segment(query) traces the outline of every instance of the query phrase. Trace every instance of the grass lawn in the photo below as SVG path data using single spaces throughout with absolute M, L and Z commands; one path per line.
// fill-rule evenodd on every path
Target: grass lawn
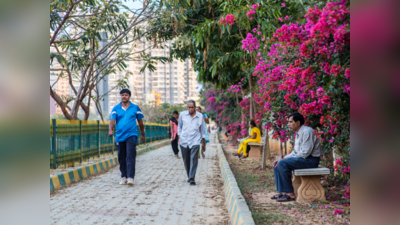
M 280 203 L 270 199 L 276 193 L 275 188 L 274 177 L 273 170 L 271 166 L 273 160 L 268 161 L 266 170 L 261 170 L 261 159 L 245 159 L 241 160 L 236 156 L 231 155 L 237 151 L 237 147 L 228 143 L 222 146 L 226 157 L 240 189 L 251 211 L 256 224 L 344 224 L 350 224 L 350 207 L 346 207 L 341 205 L 336 204 L 335 198 L 325 202 L 318 201 L 310 203 L 300 203 L 294 202 Z M 333 213 L 336 209 L 340 209 L 345 212 L 340 215 L 334 215 Z M 224 144 L 225 140 L 220 142 Z

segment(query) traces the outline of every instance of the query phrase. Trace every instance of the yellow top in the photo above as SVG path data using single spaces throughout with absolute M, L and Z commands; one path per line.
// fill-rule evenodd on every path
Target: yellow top
M 256 138 L 253 140 L 257 140 L 254 142 L 259 143 L 261 143 L 261 133 L 259 129 L 260 128 L 254 127 L 251 132 L 251 136 L 253 136 L 255 132 L 257 134 Z

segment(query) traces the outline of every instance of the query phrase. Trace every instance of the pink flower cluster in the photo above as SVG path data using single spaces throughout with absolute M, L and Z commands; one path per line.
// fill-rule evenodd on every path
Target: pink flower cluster
M 259 41 L 258 41 L 257 37 L 255 37 L 250 33 L 248 33 L 246 37 L 246 39 L 242 40 L 242 49 L 247 50 L 249 50 L 251 53 L 254 49 L 255 50 L 259 49 L 260 45 Z
M 336 215 L 338 215 L 343 214 L 343 210 L 341 209 L 336 209 L 333 214 Z
M 215 98 L 213 97 L 211 97 L 207 99 L 209 101 L 207 102 L 214 103 L 215 102 Z
M 234 25 L 236 19 L 234 15 L 232 14 L 228 14 L 225 18 L 223 17 L 221 18 L 220 23 L 221 24 L 224 26 L 226 26 L 226 24 L 228 24 L 232 26 L 233 25 Z
M 256 12 L 256 9 L 260 6 L 257 2 L 257 4 L 251 6 L 250 10 L 245 14 L 250 18 L 251 21 L 253 18 L 253 14 L 257 13 Z
M 298 111 L 306 117 L 315 118 L 311 120 L 306 118 L 306 125 L 313 123 L 322 126 L 322 130 L 315 134 L 330 146 L 332 142 L 340 146 L 342 139 L 336 137 L 344 125 L 338 124 L 341 120 L 334 110 L 341 106 L 340 99 L 343 95 L 339 95 L 339 89 L 350 96 L 350 69 L 342 66 L 332 59 L 338 55 L 349 42 L 349 33 L 348 24 L 349 12 L 345 5 L 345 1 L 338 3 L 327 3 L 326 7 L 322 9 L 314 8 L 310 9 L 306 17 L 308 23 L 301 25 L 297 23 L 283 24 L 273 35 L 272 39 L 265 44 L 263 48 L 259 47 L 253 75 L 258 77 L 257 86 L 257 94 L 255 94 L 255 101 L 264 114 L 274 112 L 273 121 L 267 123 L 265 127 L 271 127 L 277 132 L 275 137 L 284 138 L 290 134 L 281 132 L 280 119 L 286 116 L 278 114 L 284 111 Z M 246 45 L 241 46 L 245 50 L 255 50 L 249 43 L 257 32 L 253 30 L 253 35 L 248 35 L 245 40 Z M 306 58 L 312 59 L 314 63 L 310 64 Z M 328 75 L 333 78 L 327 79 L 323 78 Z M 290 20 L 287 15 L 284 20 Z M 334 38 L 324 38 L 328 35 Z M 288 64 L 288 59 L 293 61 Z
M 340 190 L 343 192 L 343 196 L 344 196 L 348 199 L 350 199 L 350 186 L 348 187 L 344 190 Z
M 243 89 L 242 88 L 240 85 L 241 84 L 237 85 L 233 85 L 227 90 L 230 92 L 238 93 L 239 92 Z
M 341 171 L 342 174 L 350 174 L 350 164 L 349 166 L 345 166 L 343 162 L 342 162 L 340 158 L 339 158 L 335 161 L 334 170 L 337 171 Z

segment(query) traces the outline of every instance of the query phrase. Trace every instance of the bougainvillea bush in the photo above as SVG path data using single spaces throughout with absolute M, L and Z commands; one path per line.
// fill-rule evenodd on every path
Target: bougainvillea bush
M 256 84 L 254 96 L 258 112 L 254 119 L 266 122 L 265 128 L 273 130 L 273 138 L 278 138 L 285 141 L 293 137 L 294 133 L 287 128 L 287 117 L 290 113 L 299 112 L 305 116 L 305 125 L 315 128 L 315 134 L 321 141 L 325 157 L 333 151 L 340 157 L 340 170 L 333 171 L 331 179 L 337 178 L 340 182 L 349 183 L 350 175 L 350 8 L 348 1 L 329 2 L 321 7 L 311 7 L 304 16 L 304 23 L 295 22 L 288 16 L 279 19 L 281 25 L 270 38 L 266 36 L 262 26 L 257 25 L 251 28 L 242 41 L 242 49 L 252 57 L 254 64 L 251 72 Z M 219 111 L 218 117 L 226 119 L 230 125 L 238 125 L 239 120 L 229 120 L 229 111 Z M 233 94 L 243 91 L 241 83 L 231 86 L 228 92 Z M 346 184 L 346 188 L 343 192 L 345 199 L 350 196 L 350 186 Z M 248 113 L 248 107 L 244 104 L 238 105 Z M 256 7 L 249 11 L 248 16 L 253 16 Z M 244 97 L 242 101 L 247 101 Z
M 266 38 L 262 45 L 256 50 L 257 64 L 252 75 L 258 77 L 258 92 L 255 97 L 261 111 L 257 116 L 263 118 L 267 123 L 267 128 L 274 128 L 274 137 L 285 141 L 294 134 L 287 127 L 287 115 L 297 111 L 303 114 L 306 118 L 305 124 L 315 129 L 315 135 L 320 138 L 325 156 L 333 150 L 341 157 L 340 166 L 342 171 L 335 171 L 336 177 L 341 178 L 346 174 L 346 179 L 337 179 L 345 182 L 350 179 L 350 12 L 344 0 L 340 2 L 329 2 L 321 9 L 315 7 L 310 9 L 305 16 L 307 20 L 306 24 L 290 23 L 284 23 L 273 35 L 271 39 Z M 264 38 L 259 35 L 259 29 L 255 28 L 250 40 L 254 46 Z M 349 197 L 349 186 L 344 192 Z M 244 50 L 253 50 L 244 44 Z M 266 118 L 265 114 L 271 116 Z
M 248 108 L 249 103 L 249 99 L 244 99 L 240 97 L 236 98 L 236 94 L 217 89 L 214 85 L 207 84 L 203 88 L 200 93 L 200 104 L 205 107 L 204 111 L 209 117 L 217 122 L 217 124 L 225 128 L 230 131 L 230 135 L 235 145 L 238 138 L 239 139 L 249 135 L 242 131 L 247 129 L 246 128 L 249 115 L 248 111 L 243 113 L 242 108 Z

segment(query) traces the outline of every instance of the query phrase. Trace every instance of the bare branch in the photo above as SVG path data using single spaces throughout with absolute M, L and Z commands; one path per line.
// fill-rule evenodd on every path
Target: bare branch
M 67 71 L 67 69 L 54 69 L 50 68 L 50 71 Z
M 57 37 L 58 33 L 63 26 L 64 24 L 67 20 L 68 19 L 71 12 L 75 6 L 77 4 L 83 0 L 79 0 L 75 2 L 74 2 L 71 0 L 70 0 L 71 4 L 71 5 L 66 13 L 66 14 L 56 30 L 55 30 L 51 39 L 50 40 L 50 44 L 51 46 L 54 42 L 56 37 Z
M 82 35 L 77 38 L 72 39 L 60 40 L 55 41 L 52 43 L 60 43 L 71 42 L 76 41 L 82 38 L 84 35 Z

